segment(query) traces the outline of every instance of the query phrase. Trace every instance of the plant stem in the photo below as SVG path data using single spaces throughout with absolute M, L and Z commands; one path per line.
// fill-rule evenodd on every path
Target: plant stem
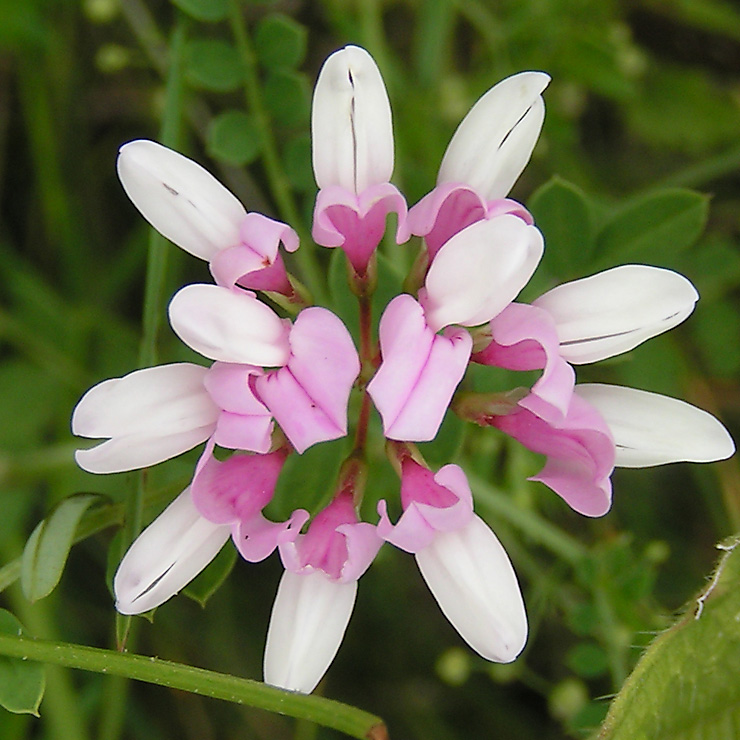
M 505 519 L 522 531 L 532 539 L 572 565 L 576 564 L 586 556 L 586 549 L 576 540 L 568 535 L 558 528 L 548 523 L 536 514 L 518 506 L 507 496 L 498 491 L 486 481 L 472 474 L 468 474 L 468 478 L 476 499 L 486 509 L 490 512 Z
M 116 676 L 120 676 L 168 687 L 307 720 L 338 730 L 361 740 L 387 740 L 388 736 L 382 719 L 357 708 L 324 698 L 285 691 L 254 681 L 155 658 L 65 643 L 33 639 L 2 634 L 0 638 L 0 655 L 31 660 Z
M 302 281 L 307 287 L 318 303 L 326 303 L 326 296 L 320 268 L 317 262 L 310 233 L 303 223 L 295 203 L 290 185 L 281 164 L 269 115 L 264 104 L 257 69 L 257 59 L 249 37 L 240 6 L 239 0 L 230 0 L 230 24 L 237 48 L 243 61 L 245 69 L 245 94 L 248 108 L 252 115 L 260 134 L 262 146 L 262 159 L 272 195 L 283 219 L 295 229 L 299 236 L 302 246 L 295 254 L 295 258 L 300 268 Z

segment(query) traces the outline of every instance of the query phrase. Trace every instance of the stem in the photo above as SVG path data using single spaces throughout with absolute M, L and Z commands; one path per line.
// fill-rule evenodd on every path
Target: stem
M 150 234 L 143 313 L 143 334 L 139 352 L 139 366 L 146 367 L 156 363 L 157 354 L 156 345 L 164 311 L 164 289 L 166 278 L 168 241 L 152 229 Z M 169 76 L 167 84 L 165 108 L 160 133 L 160 140 L 165 146 L 176 148 L 180 135 L 183 98 L 183 68 L 182 59 L 185 40 L 185 21 L 181 18 L 177 23 L 172 39 Z
M 272 195 L 277 205 L 282 218 L 294 228 L 298 234 L 303 247 L 295 253 L 295 258 L 300 268 L 302 279 L 318 303 L 326 303 L 326 297 L 320 269 L 316 260 L 310 235 L 297 209 L 289 182 L 283 170 L 280 160 L 269 114 L 263 102 L 257 67 L 257 59 L 249 37 L 240 6 L 239 0 L 231 0 L 229 21 L 237 48 L 244 63 L 245 71 L 245 94 L 248 108 L 254 119 L 260 134 L 262 146 L 262 159 Z
M 361 740 L 388 740 L 387 729 L 380 718 L 357 708 L 324 698 L 284 691 L 255 681 L 149 657 L 65 643 L 33 639 L 4 634 L 0 638 L 0 654 L 11 657 L 42 662 L 142 681 L 307 720 L 338 730 Z
M 519 507 L 508 497 L 497 490 L 483 479 L 469 473 L 468 477 L 471 487 L 474 491 L 476 500 L 482 504 L 489 512 L 502 517 L 524 532 L 536 542 L 545 547 L 571 565 L 576 565 L 586 556 L 587 551 L 578 541 L 568 535 L 558 528 L 550 524 L 534 513 Z
M 79 701 L 76 701 L 76 690 L 66 672 L 55 666 L 46 673 L 46 697 L 44 713 L 47 722 L 48 736 L 78 740 L 89 740 L 89 735 Z M 24 626 L 31 632 L 53 638 L 56 637 L 54 619 L 52 611 L 57 601 L 53 598 L 42 599 L 32 605 L 24 596 L 19 587 L 14 587 L 7 592 L 7 598 L 14 613 L 18 615 Z M 12 535 L 0 543 L 3 560 L 7 559 L 10 554 L 22 549 L 22 544 L 18 539 L 18 535 Z M 17 561 L 20 567 L 20 557 Z

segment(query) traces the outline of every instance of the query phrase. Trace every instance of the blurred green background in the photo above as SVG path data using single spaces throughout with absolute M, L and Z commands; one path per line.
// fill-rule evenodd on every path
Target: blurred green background
M 177 147 L 212 170 L 248 207 L 308 228 L 315 190 L 310 165 L 310 93 L 323 58 L 348 42 L 363 45 L 374 55 L 384 75 L 393 107 L 397 147 L 394 179 L 412 204 L 432 187 L 448 139 L 471 104 L 501 77 L 526 69 L 543 69 L 552 75 L 542 139 L 512 196 L 530 205 L 546 236 L 548 251 L 527 298 L 555 284 L 627 261 L 673 267 L 694 282 L 703 298 L 688 323 L 624 356 L 580 373 L 579 379 L 619 382 L 684 398 L 718 415 L 739 439 L 740 412 L 740 7 L 721 0 L 341 0 L 235 3 L 242 25 L 234 23 L 228 0 L 24 0 L 3 0 L 0 17 L 0 566 L 15 561 L 36 524 L 62 499 L 79 491 L 104 493 L 109 524 L 121 524 L 121 504 L 138 479 L 132 474 L 94 477 L 75 468 L 69 422 L 72 407 L 89 386 L 137 367 L 149 230 L 121 189 L 114 170 L 117 148 L 128 139 L 159 138 L 172 33 L 182 33 L 183 115 Z M 530 616 L 531 636 L 523 657 L 512 666 L 491 666 L 470 652 L 441 615 L 409 556 L 387 547 L 361 582 L 358 601 L 344 644 L 319 691 L 383 716 L 394 738 L 439 740 L 585 737 L 598 725 L 645 644 L 703 584 L 716 559 L 715 543 L 740 530 L 740 475 L 737 462 L 616 472 L 614 509 L 600 521 L 580 518 L 544 487 L 526 481 L 542 461 L 491 432 L 462 431 L 449 419 L 442 438 L 426 452 L 436 466 L 455 458 L 482 481 L 476 506 L 503 540 L 521 578 Z M 0 738 L 108 740 L 337 738 L 337 733 L 268 714 L 146 685 L 131 685 L 94 675 L 50 670 L 40 719 L 0 711 Z M 281 565 L 274 556 L 258 566 L 239 563 L 205 608 L 182 596 L 160 607 L 152 624 L 138 619 L 135 651 L 259 679 L 264 636 Z M 31 605 L 15 582 L 0 599 L 36 636 L 104 647 L 115 645 L 113 604 L 107 584 L 115 525 L 90 535 L 72 549 L 59 589 Z M 150 472 L 148 519 L 187 484 L 196 456 L 192 453 Z M 186 282 L 209 280 L 206 265 L 169 246 L 164 300 Z M 157 348 L 160 363 L 191 358 L 164 323 Z M 306 497 L 326 493 L 317 456 L 300 475 Z M 377 473 L 376 497 L 393 495 L 393 474 Z M 237 28 L 246 29 L 251 56 L 238 43 Z M 318 255 L 328 271 L 329 251 Z

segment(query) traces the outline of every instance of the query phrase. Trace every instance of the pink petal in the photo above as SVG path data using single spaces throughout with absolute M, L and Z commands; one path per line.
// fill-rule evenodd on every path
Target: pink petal
M 263 369 L 252 365 L 216 362 L 211 367 L 205 375 L 204 384 L 213 401 L 221 408 L 230 412 L 246 415 L 260 415 L 269 414 L 268 410 L 255 396 L 250 386 L 250 378 L 263 375 Z
M 402 483 L 401 494 L 404 511 L 398 522 L 393 526 L 389 520 L 385 501 L 381 500 L 378 505 L 380 520 L 377 526 L 379 536 L 405 551 L 415 553 L 429 546 L 439 532 L 452 531 L 466 526 L 473 516 L 473 499 L 467 479 L 461 468 L 456 465 L 446 465 L 435 474 L 407 457 L 402 464 Z
M 288 252 L 298 249 L 298 237 L 294 230 L 284 224 L 257 213 L 250 213 L 244 218 L 240 231 L 241 243 L 221 251 L 213 256 L 210 263 L 210 269 L 217 283 L 228 288 L 233 288 L 236 283 L 247 288 L 289 293 L 291 288 L 278 248 L 281 241 Z
M 242 557 L 249 562 L 260 562 L 269 556 L 277 547 L 285 532 L 294 529 L 299 530 L 308 518 L 307 512 L 297 509 L 286 522 L 274 522 L 265 518 L 263 514 L 259 513 L 249 520 L 240 522 L 232 526 L 232 537 Z
M 530 225 L 534 222 L 532 217 L 521 204 L 509 199 L 500 199 L 486 203 L 479 194 L 466 185 L 455 183 L 441 183 L 410 209 L 407 222 L 409 233 L 425 237 L 430 263 L 442 245 L 463 229 L 479 220 L 490 219 L 509 213 L 517 216 Z
M 330 186 L 319 191 L 315 205 L 312 235 L 317 244 L 328 247 L 342 247 L 357 273 L 364 274 L 370 257 L 384 236 L 386 228 L 386 219 L 389 213 L 398 213 L 397 243 L 402 243 L 410 237 L 405 227 L 407 208 L 405 200 L 397 188 L 388 182 L 369 187 L 357 195 L 339 186 Z
M 217 524 L 232 524 L 236 522 L 248 522 L 271 501 L 278 478 L 288 453 L 285 447 L 269 454 L 234 454 L 222 462 L 213 457 L 213 442 L 207 448 L 198 463 L 191 487 L 193 502 L 202 516 Z
M 545 466 L 533 479 L 542 482 L 556 492 L 576 511 L 587 516 L 597 517 L 607 513 L 611 504 L 611 486 L 610 477 L 615 461 L 615 446 L 606 423 L 592 406 L 574 394 L 566 418 L 556 423 L 550 423 L 524 408 L 505 416 L 492 417 L 490 423 L 516 439 L 531 451 L 548 456 Z
M 411 441 L 427 441 L 435 437 L 453 394 L 465 372 L 472 347 L 472 338 L 464 329 L 447 329 L 443 336 L 438 336 L 427 326 L 422 308 L 411 296 L 404 294 L 393 299 L 381 318 L 379 332 L 383 361 L 367 389 L 382 418 L 386 436 L 391 439 Z
M 220 412 L 213 435 L 214 442 L 220 446 L 228 449 L 249 451 L 259 453 L 267 453 L 271 447 L 274 424 L 270 413 L 263 415 L 243 415 L 224 411 Z
M 297 528 L 287 531 L 281 536 L 279 547 L 282 561 L 286 569 L 298 573 L 308 573 L 319 570 L 332 580 L 344 583 L 356 580 L 367 570 L 382 544 L 382 540 L 378 537 L 375 526 L 358 520 L 351 495 L 339 495 L 313 518 L 306 535 L 299 534 Z
M 314 443 L 343 437 L 347 431 L 347 407 L 350 391 L 360 371 L 359 359 L 351 337 L 339 318 L 326 309 L 315 307 L 301 311 L 290 332 L 291 354 L 286 367 L 256 379 L 255 388 L 260 398 L 269 409 L 295 448 L 301 453 Z
M 269 451 L 271 444 L 271 434 L 273 429 L 272 414 L 255 396 L 250 385 L 250 377 L 263 375 L 262 369 L 254 366 L 215 362 L 205 377 L 205 385 L 213 401 L 223 410 L 219 413 L 213 440 L 220 446 L 231 449 L 238 449 L 264 453 Z
M 546 403 L 553 410 L 544 417 L 553 421 L 563 417 L 567 412 L 575 383 L 575 374 L 572 368 L 560 355 L 560 345 L 555 323 L 546 311 L 527 304 L 512 303 L 490 322 L 492 341 L 485 349 L 473 355 L 472 360 L 479 363 L 508 369 L 525 371 L 544 368 L 544 372 L 532 388 L 532 394 Z M 529 408 L 527 398 L 519 402 L 523 408 Z M 542 414 L 544 410 L 541 405 L 537 412 Z

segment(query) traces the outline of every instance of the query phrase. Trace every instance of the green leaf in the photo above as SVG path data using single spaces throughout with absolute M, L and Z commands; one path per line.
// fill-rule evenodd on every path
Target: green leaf
M 38 709 L 44 693 L 45 685 L 45 672 L 41 664 L 17 658 L 11 658 L 2 656 L 0 660 L 0 705 L 9 711 L 18 714 L 32 714 L 39 717 Z M 23 636 L 24 632 L 20 622 L 8 611 L 0 608 L 0 634 L 16 636 Z
M 738 326 L 740 326 L 740 311 L 729 299 L 710 303 L 701 302 L 701 311 L 697 311 L 691 323 L 691 330 L 696 338 L 706 366 L 713 375 L 731 377 L 740 371 L 740 346 L 737 341 Z
M 566 656 L 566 664 L 577 674 L 582 677 L 587 678 L 597 677 L 606 673 L 608 666 L 608 658 L 602 647 L 593 643 L 580 643 L 569 650 Z
M 298 67 L 305 57 L 307 46 L 307 32 L 306 28 L 291 18 L 281 14 L 272 14 L 261 21 L 255 32 L 255 47 L 259 61 L 267 69 L 287 68 L 292 69 Z
M 104 499 L 100 494 L 83 494 L 72 495 L 61 501 L 46 519 L 39 523 L 27 541 L 22 558 L 21 573 L 21 584 L 25 595 L 32 602 L 49 595 L 59 582 L 70 550 L 79 521 L 90 506 Z
M 246 112 L 235 110 L 231 110 L 223 113 L 214 118 L 209 127 L 207 137 L 207 148 L 210 155 L 231 165 L 242 166 L 255 160 L 259 155 L 262 144 L 258 127 Z
M 694 740 L 736 737 L 740 728 L 740 633 L 737 616 L 740 608 L 740 538 L 720 546 L 725 552 L 709 585 L 697 600 L 688 604 L 685 612 L 673 626 L 658 637 L 646 651 L 632 674 L 614 701 L 599 736 L 600 740 Z
M 183 589 L 182 593 L 196 602 L 204 608 L 208 601 L 225 581 L 231 572 L 237 559 L 237 552 L 236 548 L 227 544 L 203 571 Z
M 537 225 L 544 235 L 546 246 L 544 260 L 553 274 L 561 278 L 567 278 L 577 275 L 582 275 L 591 258 L 594 246 L 594 218 L 593 209 L 585 194 L 576 186 L 556 176 L 537 190 L 530 199 L 528 205 Z
M 244 80 L 244 68 L 237 50 L 233 45 L 221 40 L 210 39 L 192 40 L 186 47 L 185 53 L 186 63 L 186 76 L 189 83 L 193 86 L 219 92 L 228 92 L 237 89 Z
M 207 22 L 216 22 L 224 19 L 228 15 L 229 5 L 229 0 L 172 0 L 173 4 L 184 12 L 197 20 Z
M 349 436 L 312 446 L 300 455 L 294 454 L 288 457 L 278 480 L 274 497 L 265 511 L 268 518 L 278 521 L 287 519 L 296 508 L 303 508 L 313 514 L 330 500 L 336 489 L 337 477 L 341 463 L 349 453 L 351 442 Z
M 616 260 L 620 263 L 632 261 L 659 264 L 674 262 L 677 253 L 691 246 L 701 234 L 705 226 L 708 214 L 709 200 L 706 196 L 693 191 L 675 188 L 647 195 L 617 212 L 597 236 L 597 249 L 606 266 L 612 266 Z
M 301 73 L 290 71 L 279 70 L 268 74 L 263 86 L 265 102 L 270 112 L 281 124 L 293 127 L 300 126 L 308 123 L 310 114 L 310 95 L 308 82 L 306 76 Z

